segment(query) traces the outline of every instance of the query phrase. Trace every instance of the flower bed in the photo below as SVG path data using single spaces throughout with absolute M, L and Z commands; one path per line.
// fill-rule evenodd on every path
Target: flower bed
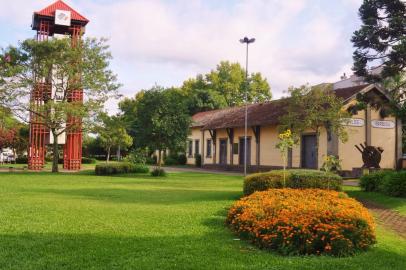
M 322 254 L 328 254 L 338 256 L 344 256 L 353 254 L 359 250 L 365 250 L 375 242 L 375 235 L 373 219 L 369 212 L 357 201 L 348 197 L 343 193 L 332 191 L 313 189 L 300 190 L 296 189 L 272 189 L 265 191 L 257 192 L 236 202 L 229 211 L 226 222 L 240 237 L 248 239 L 261 248 L 274 250 L 285 255 Z

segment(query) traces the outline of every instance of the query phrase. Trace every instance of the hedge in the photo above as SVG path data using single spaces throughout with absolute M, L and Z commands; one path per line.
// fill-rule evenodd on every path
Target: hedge
M 365 175 L 360 178 L 360 185 L 363 190 L 369 192 L 371 191 L 378 192 L 391 196 L 400 197 L 406 197 L 406 171 L 399 171 L 395 172 L 395 171 L 384 170 Z
M 367 249 L 376 242 L 374 221 L 370 213 L 360 203 L 340 192 L 315 189 L 300 190 L 296 189 L 272 189 L 265 191 L 257 192 L 238 201 L 229 210 L 226 222 L 230 228 L 242 238 L 249 240 L 260 248 L 274 250 L 284 255 L 308 255 L 312 254 L 319 255 L 324 254 L 338 256 L 344 256 L 351 255 L 358 251 Z
M 93 158 L 83 157 L 82 158 L 82 164 L 93 164 L 97 163 L 97 160 Z
M 96 165 L 95 170 L 96 175 L 111 175 L 115 174 L 134 173 L 148 173 L 150 169 L 146 166 L 141 164 L 134 164 L 122 162 L 122 163 L 101 164 Z
M 313 170 L 286 170 L 286 176 L 285 187 L 298 189 L 315 188 L 334 190 L 341 191 L 342 178 L 336 174 Z M 257 191 L 263 191 L 272 188 L 283 188 L 283 180 L 284 174 L 283 170 L 274 170 L 269 172 L 252 174 L 247 176 L 244 181 L 244 195 L 249 195 Z

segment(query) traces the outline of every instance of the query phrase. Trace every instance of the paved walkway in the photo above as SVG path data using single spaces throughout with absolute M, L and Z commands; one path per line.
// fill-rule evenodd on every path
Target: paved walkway
M 370 201 L 364 200 L 359 199 L 360 202 L 367 208 L 372 211 L 372 212 L 376 218 L 377 222 L 388 228 L 392 229 L 402 237 L 406 238 L 406 216 L 401 215 L 395 211 Z
M 201 168 L 187 167 L 167 167 L 163 166 L 164 170 L 168 172 L 191 172 L 210 173 L 217 174 L 230 175 L 243 176 L 243 174 L 239 172 L 228 171 L 218 170 L 213 170 Z

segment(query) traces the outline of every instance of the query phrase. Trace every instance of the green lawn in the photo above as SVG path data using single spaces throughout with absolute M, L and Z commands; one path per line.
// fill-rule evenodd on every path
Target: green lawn
M 226 210 L 242 193 L 242 177 L 210 174 L 186 173 L 171 174 L 165 179 L 152 178 L 148 176 L 106 177 L 98 177 L 85 172 L 78 174 L 67 174 L 53 175 L 49 173 L 0 173 L 0 269 L 338 269 L 405 269 L 406 261 L 406 241 L 386 230 L 378 227 L 378 244 L 370 251 L 346 258 L 316 257 L 284 257 L 268 252 L 259 250 L 247 243 L 238 240 L 224 225 Z
M 388 208 L 395 210 L 402 215 L 406 216 L 406 198 L 400 198 L 388 196 L 380 193 L 374 192 L 366 192 L 362 191 L 359 187 L 355 187 L 345 186 L 344 189 L 351 197 L 367 200 L 374 202 Z

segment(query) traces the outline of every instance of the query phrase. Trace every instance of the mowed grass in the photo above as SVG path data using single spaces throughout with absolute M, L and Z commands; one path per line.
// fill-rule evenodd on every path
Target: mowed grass
M 406 216 L 406 198 L 393 197 L 385 195 L 380 193 L 374 192 L 366 192 L 362 191 L 360 187 L 354 187 L 346 186 L 345 185 L 344 190 L 346 192 L 352 197 L 363 200 L 367 200 L 378 204 L 396 211 L 400 214 L 404 216 Z
M 378 244 L 369 251 L 345 258 L 319 257 L 314 256 L 302 257 L 283 257 L 271 252 L 259 250 L 248 243 L 237 239 L 224 225 L 227 208 L 242 195 L 242 177 L 211 174 L 187 173 L 174 173 L 165 178 L 153 178 L 147 175 L 135 175 L 111 177 L 99 177 L 83 172 L 79 174 L 22 173 L 0 173 L 0 269 L 341 269 L 406 269 L 406 241 L 386 229 L 378 228 Z

